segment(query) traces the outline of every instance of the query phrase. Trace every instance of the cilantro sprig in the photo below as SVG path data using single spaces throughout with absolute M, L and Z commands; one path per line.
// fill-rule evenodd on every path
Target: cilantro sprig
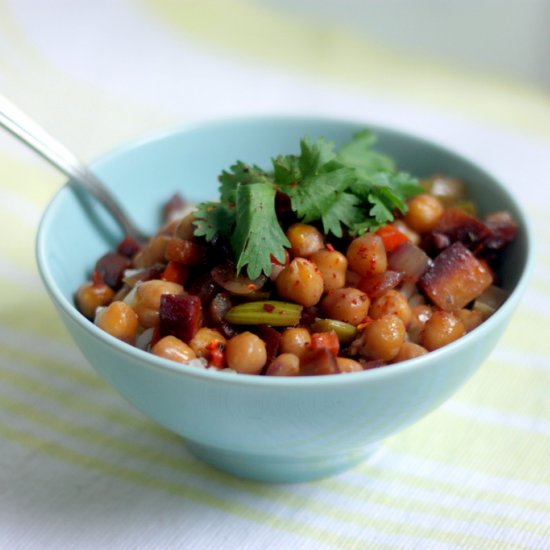
M 320 223 L 325 233 L 340 237 L 346 234 L 357 236 L 393 221 L 395 211 L 406 213 L 406 199 L 423 191 L 417 179 L 405 172 L 399 171 L 391 158 L 373 149 L 376 139 L 372 132 L 365 130 L 356 134 L 351 141 L 336 151 L 334 143 L 321 137 L 312 143 L 308 138 L 301 139 L 299 155 L 281 155 L 272 159 L 272 170 L 267 170 L 238 161 L 219 176 L 220 201 L 199 203 L 195 216 L 195 235 L 211 241 L 218 236 L 230 243 L 234 253 L 237 271 L 245 270 L 250 279 L 271 273 L 273 257 L 281 263 L 290 244 L 277 218 L 275 195 L 280 192 L 288 197 L 291 209 L 299 220 L 305 223 Z

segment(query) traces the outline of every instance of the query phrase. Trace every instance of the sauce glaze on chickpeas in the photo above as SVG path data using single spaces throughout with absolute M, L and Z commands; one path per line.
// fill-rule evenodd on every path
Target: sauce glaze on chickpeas
M 409 199 L 407 214 L 396 218 L 394 223 L 355 237 L 330 238 L 316 225 L 289 218 L 284 225 L 289 244 L 284 262 L 272 258 L 272 274 L 252 280 L 236 272 L 226 245 L 213 245 L 194 235 L 192 212 L 172 217 L 143 247 L 126 238 L 116 250 L 99 259 L 90 281 L 83 283 L 74 296 L 78 309 L 102 329 L 117 338 L 169 360 L 252 375 L 281 376 L 352 373 L 414 359 L 451 343 L 481 324 L 506 297 L 494 283 L 496 259 L 515 234 L 515 224 L 507 213 L 490 214 L 482 220 L 473 215 L 471 203 L 465 202 L 464 183 L 457 179 L 438 176 L 425 181 L 426 192 Z

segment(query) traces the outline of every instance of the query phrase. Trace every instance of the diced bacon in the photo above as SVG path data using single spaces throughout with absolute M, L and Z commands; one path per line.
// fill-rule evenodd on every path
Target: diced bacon
M 122 255 L 128 258 L 132 259 L 139 250 L 141 250 L 141 246 L 136 240 L 131 237 L 127 236 L 121 241 L 117 247 L 117 253 Z
M 265 342 L 266 348 L 266 352 L 267 358 L 266 365 L 269 365 L 275 358 L 278 354 L 281 337 L 281 333 L 269 326 L 265 325 L 258 326 L 257 335 Z
M 467 247 L 472 249 L 489 237 L 491 233 L 489 229 L 483 222 L 459 208 L 455 207 L 450 207 L 444 213 L 440 219 L 435 229 L 435 232 L 445 235 L 450 239 L 451 244 L 457 241 L 461 242 Z
M 509 212 L 496 212 L 489 215 L 485 218 L 485 223 L 491 233 L 484 243 L 486 247 L 492 250 L 498 250 L 504 247 L 509 243 L 514 240 L 517 232 L 517 225 Z
M 460 242 L 456 242 L 436 257 L 432 265 L 424 274 L 419 281 L 419 285 L 428 297 L 439 307 L 445 311 L 450 312 L 456 311 L 464 307 L 478 296 L 492 284 L 494 278 L 487 266 L 481 262 Z
M 116 290 L 122 286 L 124 272 L 131 264 L 129 258 L 120 254 L 111 252 L 104 255 L 96 262 L 95 270 L 106 284 L 113 289 Z
M 164 220 L 168 221 L 178 214 L 185 208 L 187 204 L 180 194 L 176 193 L 169 200 L 164 207 L 163 212 Z
M 175 261 L 184 265 L 197 265 L 204 262 L 207 256 L 207 252 L 204 247 L 191 241 L 174 237 L 169 239 L 166 245 L 165 254 L 166 259 L 170 261 Z

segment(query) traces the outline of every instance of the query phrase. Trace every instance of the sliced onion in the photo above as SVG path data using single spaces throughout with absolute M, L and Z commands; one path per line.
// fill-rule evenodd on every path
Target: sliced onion
M 465 183 L 460 179 L 440 175 L 436 175 L 424 181 L 424 186 L 428 192 L 436 197 L 447 207 L 458 203 L 466 198 L 467 194 L 467 188 Z
M 482 315 L 483 319 L 486 319 L 492 315 L 504 302 L 508 296 L 508 293 L 504 290 L 494 285 L 492 285 L 484 291 L 475 301 L 472 309 L 475 311 L 479 311 Z
M 123 282 L 129 286 L 134 287 L 137 283 L 157 278 L 159 278 L 164 268 L 163 264 L 158 263 L 148 267 L 133 269 L 126 269 L 123 274 Z
M 388 270 L 382 273 L 371 275 L 362 278 L 353 286 L 366 293 L 371 298 L 375 298 L 392 289 L 399 285 L 402 281 L 404 277 L 404 273 L 391 270 Z
M 211 273 L 212 277 L 217 284 L 232 294 L 241 296 L 245 296 L 253 293 L 263 287 L 267 279 L 263 274 L 257 279 L 253 280 L 243 275 L 237 276 L 235 269 L 232 263 L 228 262 L 215 267 Z
M 400 246 L 388 256 L 388 269 L 395 271 L 404 273 L 406 279 L 414 281 L 418 280 L 428 267 L 429 261 L 428 255 L 420 248 L 410 242 L 406 242 Z
M 152 340 L 155 328 L 147 328 L 137 336 L 136 343 L 136 347 L 143 350 L 147 350 L 148 347 Z
M 208 311 L 210 315 L 212 322 L 217 326 L 221 325 L 224 321 L 225 314 L 230 310 L 233 305 L 228 295 L 220 292 L 214 296 L 210 303 L 208 307 Z

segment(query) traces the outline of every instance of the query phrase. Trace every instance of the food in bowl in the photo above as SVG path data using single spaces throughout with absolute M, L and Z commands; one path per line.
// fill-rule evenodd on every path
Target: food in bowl
M 476 205 L 483 220 L 489 211 L 510 211 L 518 227 L 514 241 L 507 247 L 495 282 L 506 291 L 508 298 L 484 323 L 453 343 L 409 361 L 382 368 L 336 376 L 284 376 L 232 375 L 216 368 L 195 368 L 201 358 L 184 365 L 143 351 L 105 333 L 78 311 L 74 305 L 75 290 L 92 274 L 95 259 L 116 248 L 123 236 L 109 214 L 99 205 L 81 196 L 69 185 L 64 186 L 47 206 L 37 236 L 37 261 L 44 284 L 69 333 L 91 366 L 123 397 L 147 417 L 182 437 L 188 450 L 203 461 L 226 472 L 246 478 L 272 482 L 294 482 L 316 479 L 346 470 L 368 458 L 380 442 L 406 428 L 442 404 L 475 374 L 501 338 L 525 292 L 534 263 L 533 239 L 526 214 L 501 181 L 457 152 L 411 134 L 381 126 L 371 126 L 378 137 L 378 148 L 397 160 L 401 168 L 423 178 L 440 171 L 468 182 L 469 195 Z M 172 131 L 119 149 L 93 164 L 93 168 L 139 223 L 153 234 L 162 224 L 159 207 L 178 189 L 193 203 L 218 197 L 217 182 L 218 171 L 241 157 L 260 166 L 269 166 L 273 151 L 295 151 L 302 135 L 324 136 L 342 145 L 365 126 L 363 122 L 319 117 L 256 116 L 226 120 L 215 120 Z
M 325 375 L 364 371 L 411 359 L 443 347 L 476 328 L 503 303 L 507 294 L 498 287 L 498 269 L 503 251 L 516 235 L 516 223 L 508 212 L 496 212 L 479 219 L 462 180 L 441 174 L 422 181 L 398 169 L 389 157 L 373 150 L 374 135 L 366 129 L 338 150 L 326 139 L 300 141 L 300 154 L 274 157 L 271 171 L 239 161 L 220 175 L 220 201 L 200 204 L 191 211 L 177 195 L 166 204 L 165 225 L 144 245 L 127 238 L 97 261 L 90 280 L 82 284 L 76 294 L 77 309 L 110 335 L 172 361 L 245 374 L 273 376 Z

